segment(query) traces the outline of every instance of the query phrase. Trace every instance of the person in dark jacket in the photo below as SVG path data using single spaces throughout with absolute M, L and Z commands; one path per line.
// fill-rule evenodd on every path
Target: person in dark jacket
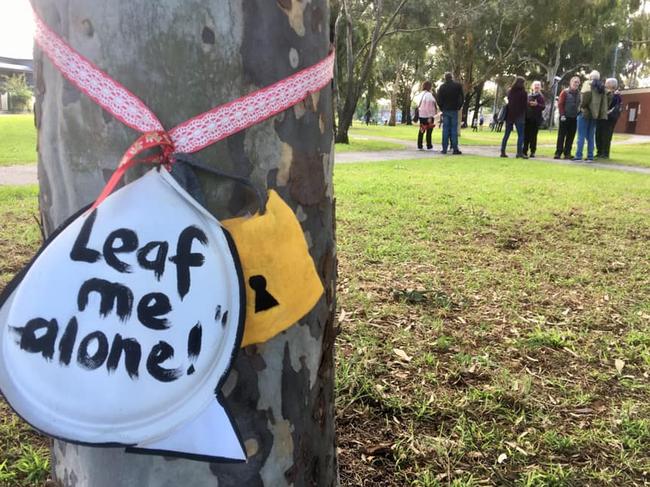
M 501 146 L 501 157 L 507 157 L 506 150 L 507 143 L 514 126 L 517 131 L 517 153 L 516 157 L 527 159 L 527 157 L 523 152 L 525 119 L 528 102 L 528 97 L 525 88 L 525 81 L 523 77 L 517 77 L 507 94 L 508 104 L 507 104 L 506 127 Z
M 607 99 L 604 85 L 600 80 L 600 73 L 594 70 L 590 73 L 588 81 L 584 85 L 581 92 L 581 102 L 580 106 L 581 110 L 577 118 L 577 126 L 578 136 L 577 147 L 575 156 L 572 160 L 577 161 L 581 161 L 583 156 L 583 151 L 585 140 L 587 143 L 587 161 L 594 161 L 594 149 L 597 120 L 607 120 Z
M 526 115 L 525 119 L 524 138 L 523 154 L 530 157 L 534 158 L 537 146 L 537 138 L 539 127 L 543 121 L 543 111 L 545 107 L 545 101 L 541 91 L 541 81 L 534 81 L 532 84 L 532 91 L 528 96 Z
M 442 112 L 442 153 L 446 154 L 450 141 L 453 154 L 461 154 L 458 145 L 458 111 L 463 107 L 464 97 L 462 86 L 458 82 L 454 81 L 451 73 L 447 72 L 444 76 L 445 80 L 438 89 L 437 94 L 437 103 Z
M 569 87 L 561 92 L 558 102 L 558 107 L 560 118 L 556 149 L 554 158 L 559 160 L 563 153 L 565 159 L 572 159 L 571 151 L 576 132 L 577 122 L 577 118 L 579 111 L 581 97 L 579 88 L 581 80 L 577 75 L 571 78 Z
M 619 92 L 617 91 L 618 83 L 615 78 L 608 78 L 605 83 L 606 95 L 608 101 L 607 120 L 597 120 L 596 137 L 596 145 L 597 151 L 596 158 L 603 159 L 609 159 L 611 143 L 613 132 L 621 111 L 622 98 Z

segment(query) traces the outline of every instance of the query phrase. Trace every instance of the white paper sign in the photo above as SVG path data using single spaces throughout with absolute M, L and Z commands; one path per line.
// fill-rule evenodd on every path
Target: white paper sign
M 244 304 L 241 270 L 234 246 L 216 219 L 192 199 L 165 170 L 154 170 L 113 194 L 94 211 L 79 216 L 46 245 L 24 275 L 10 285 L 0 308 L 0 389 L 14 409 L 33 426 L 51 436 L 87 444 L 120 445 L 213 458 L 245 459 L 241 443 L 218 399 L 218 392 L 241 341 Z

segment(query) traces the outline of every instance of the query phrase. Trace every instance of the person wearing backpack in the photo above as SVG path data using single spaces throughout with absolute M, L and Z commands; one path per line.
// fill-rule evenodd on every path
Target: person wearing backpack
M 576 132 L 577 124 L 577 118 L 580 108 L 581 95 L 579 90 L 581 81 L 578 76 L 573 76 L 570 81 L 569 87 L 563 90 L 559 96 L 558 107 L 560 118 L 556 148 L 554 159 L 559 159 L 563 154 L 565 159 L 572 159 L 571 151 Z
M 608 78 L 605 83 L 606 95 L 608 102 L 607 119 L 602 120 L 598 120 L 596 132 L 596 147 L 597 149 L 596 158 L 601 159 L 609 159 L 611 143 L 615 126 L 621 112 L 622 98 L 617 89 L 618 83 L 615 78 Z
M 580 106 L 581 110 L 577 118 L 577 124 L 578 138 L 576 154 L 572 161 L 581 161 L 583 157 L 583 151 L 585 140 L 587 143 L 587 161 L 594 161 L 595 132 L 596 133 L 597 120 L 607 120 L 607 99 L 604 85 L 600 80 L 600 73 L 594 70 L 590 74 L 589 79 L 584 85 L 581 94 L 581 102 Z

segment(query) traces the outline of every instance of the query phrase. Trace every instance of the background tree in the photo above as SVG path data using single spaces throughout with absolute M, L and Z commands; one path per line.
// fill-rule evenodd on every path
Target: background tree
M 241 433 L 250 460 L 244 464 L 208 463 L 124 453 L 119 449 L 90 448 L 55 441 L 52 449 L 54 477 L 64 486 L 232 486 L 337 485 L 333 414 L 333 360 L 336 257 L 333 237 L 334 207 L 332 192 L 332 121 L 330 89 L 324 89 L 296 107 L 200 152 L 197 156 L 222 170 L 250 178 L 259 188 L 275 188 L 297 213 L 327 292 L 311 313 L 298 324 L 264 344 L 241 349 L 223 389 L 227 404 Z M 35 7 L 47 23 L 79 51 L 144 100 L 168 128 L 195 115 L 285 77 L 326 57 L 329 45 L 328 8 L 324 0 L 239 1 L 213 0 L 170 0 L 163 2 L 138 1 L 116 4 L 99 0 L 34 0 Z M 40 199 L 43 223 L 47 233 L 97 196 L 124 151 L 138 134 L 118 122 L 72 86 L 36 51 L 36 69 Z M 200 180 L 211 210 L 222 219 L 245 207 L 248 200 L 236 186 L 217 184 L 213 178 Z
M 436 52 L 437 56 L 436 62 L 443 71 L 451 71 L 456 79 L 463 85 L 465 96 L 462 118 L 464 127 L 467 125 L 467 116 L 473 99 L 476 107 L 480 106 L 480 99 L 485 82 L 495 76 L 512 70 L 521 40 L 527 28 L 526 18 L 530 9 L 524 0 L 452 0 L 441 12 L 439 20 L 442 27 L 437 42 L 440 47 Z
M 427 61 L 427 49 L 431 45 L 432 31 L 438 28 L 418 25 L 423 22 L 431 12 L 427 10 L 423 12 L 412 12 L 413 5 L 422 8 L 422 4 L 408 4 L 403 10 L 399 18 L 396 22 L 396 32 L 386 37 L 380 49 L 376 70 L 391 100 L 391 116 L 388 125 L 395 125 L 395 114 L 399 108 L 402 114 L 401 123 L 411 124 L 411 108 L 414 94 L 420 91 L 420 85 L 426 76 L 427 68 L 431 65 Z M 417 19 L 417 24 L 409 23 L 409 17 Z
M 7 93 L 9 98 L 9 104 L 11 111 L 23 111 L 30 108 L 31 102 L 33 95 L 32 91 L 28 85 L 24 75 L 2 76 L 0 80 L 0 91 Z
M 549 1 L 535 0 L 529 4 L 534 15 L 529 19 L 534 28 L 528 29 L 521 45 L 519 57 L 524 63 L 522 74 L 528 74 L 528 78 L 542 81 L 543 92 L 547 100 L 552 100 L 560 85 L 568 85 L 569 78 L 580 70 L 599 69 L 603 78 L 611 74 L 611 60 L 627 16 L 628 2 L 611 2 L 607 0 L 576 0 L 569 2 L 562 0 L 553 0 Z M 553 103 L 546 103 L 545 118 L 550 120 Z
M 338 92 L 336 138 L 336 142 L 349 143 L 348 131 L 353 119 L 358 101 L 366 85 L 374 64 L 380 43 L 391 30 L 395 20 L 408 0 L 340 0 L 337 4 L 332 4 L 333 10 L 338 7 L 338 17 L 335 23 L 337 59 L 337 88 Z
M 633 88 L 638 87 L 638 78 L 650 76 L 650 4 L 647 0 L 639 1 L 632 0 L 630 3 L 630 13 L 627 18 L 627 28 L 620 42 L 617 46 L 619 56 L 615 56 L 618 62 L 615 68 L 621 72 L 628 87 Z

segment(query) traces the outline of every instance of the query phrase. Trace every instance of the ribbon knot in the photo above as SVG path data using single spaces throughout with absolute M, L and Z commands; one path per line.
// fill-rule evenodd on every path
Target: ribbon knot
M 125 172 L 133 166 L 140 163 L 151 164 L 162 164 L 166 169 L 170 170 L 174 159 L 171 157 L 175 150 L 174 144 L 171 138 L 167 132 L 163 130 L 156 130 L 147 132 L 140 136 L 127 150 L 122 157 L 118 166 L 114 172 L 101 193 L 94 203 L 92 209 L 97 208 L 101 202 L 109 196 L 122 178 Z M 136 157 L 141 153 L 158 147 L 160 150 L 159 154 L 149 156 L 140 158 Z

